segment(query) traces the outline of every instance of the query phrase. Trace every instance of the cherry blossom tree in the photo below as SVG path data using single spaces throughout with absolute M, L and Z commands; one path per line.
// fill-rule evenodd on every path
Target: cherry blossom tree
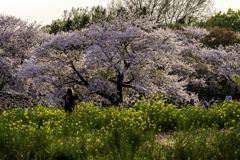
M 5 105 L 10 103 L 14 103 L 25 102 L 31 101 L 31 97 L 26 90 L 25 85 L 28 82 L 20 81 L 17 75 L 17 71 L 18 65 L 23 65 L 25 60 L 31 57 L 31 51 L 32 47 L 39 43 L 40 43 L 44 40 L 42 38 L 46 36 L 43 32 L 39 30 L 39 26 L 36 22 L 32 23 L 28 23 L 27 21 L 22 21 L 21 19 L 10 16 L 0 15 L 0 56 L 1 54 L 0 61 L 0 92 L 1 102 Z
M 148 95 L 152 92 L 167 95 L 172 95 L 176 98 L 180 99 L 190 97 L 186 91 L 187 78 L 181 78 L 194 70 L 190 65 L 180 61 L 181 57 L 178 42 L 173 40 L 179 38 L 172 30 L 154 29 L 155 25 L 150 18 L 140 19 L 119 16 L 109 23 L 102 21 L 91 26 L 90 28 L 69 33 L 61 33 L 51 38 L 45 43 L 36 47 L 33 52 L 30 60 L 26 61 L 26 65 L 22 65 L 22 69 L 20 70 L 19 74 L 35 80 L 38 90 L 48 95 L 48 102 L 52 104 L 57 101 L 64 92 L 63 88 L 70 86 L 74 86 L 75 90 L 87 100 L 91 99 L 91 96 L 97 95 L 106 99 L 115 104 L 125 101 L 129 98 L 127 94 L 131 93 L 134 97 L 144 95 Z M 185 70 L 181 72 L 176 71 L 183 67 Z M 56 94 L 49 94 L 50 92 Z
M 217 49 L 209 49 L 203 48 L 201 52 L 201 58 L 208 66 L 209 78 L 205 81 L 209 81 L 212 80 L 213 82 L 218 84 L 218 87 L 221 94 L 226 94 L 227 90 L 233 93 L 235 98 L 236 98 L 238 94 L 238 90 L 236 85 L 234 85 L 233 76 L 235 74 L 239 74 L 240 60 L 239 48 L 240 46 L 239 44 L 237 44 L 233 46 L 223 47 L 221 46 Z M 220 83 L 221 86 L 219 86 L 219 83 Z M 222 91 L 225 93 L 221 93 Z M 227 86 L 224 88 L 222 87 Z
M 196 73 L 190 77 L 194 77 L 193 81 L 197 81 L 202 83 L 197 84 L 201 90 L 203 90 L 201 97 L 205 96 L 206 97 L 211 98 L 211 96 L 223 96 L 227 91 L 231 91 L 236 96 L 238 95 L 238 91 L 236 86 L 235 86 L 233 81 L 232 76 L 235 73 L 239 74 L 239 65 L 240 67 L 239 58 L 239 44 L 234 45 L 225 47 L 221 46 L 216 49 L 210 49 L 206 47 L 201 43 L 200 44 L 200 39 L 205 35 L 210 34 L 205 30 L 189 27 L 184 28 L 183 34 L 185 34 L 188 38 L 187 42 L 184 42 L 189 46 L 184 50 L 182 50 L 183 57 L 187 58 L 190 63 L 194 66 Z M 188 85 L 188 90 L 195 92 L 191 88 L 197 85 L 193 85 L 191 81 Z

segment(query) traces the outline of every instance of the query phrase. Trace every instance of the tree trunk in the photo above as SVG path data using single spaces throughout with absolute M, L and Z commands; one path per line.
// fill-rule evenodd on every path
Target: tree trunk
M 118 76 L 117 83 L 117 89 L 118 99 L 118 103 L 123 103 L 123 97 L 122 93 L 123 83 L 123 78 L 124 78 L 123 74 L 121 74 Z
M 239 87 L 235 86 L 235 90 L 234 97 L 237 101 L 239 99 L 238 94 L 238 88 Z

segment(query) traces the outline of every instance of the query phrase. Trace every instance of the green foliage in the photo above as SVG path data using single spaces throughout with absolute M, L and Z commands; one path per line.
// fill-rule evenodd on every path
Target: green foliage
M 94 22 L 99 19 L 104 18 L 106 18 L 107 13 L 106 15 L 106 9 L 101 6 L 93 6 L 91 10 L 92 16 L 92 22 Z
M 84 13 L 80 15 L 75 15 L 73 18 L 72 23 L 73 21 L 72 26 L 73 30 L 80 30 L 80 29 L 85 27 L 86 25 L 90 23 L 90 15 L 86 13 Z
M 231 31 L 227 31 L 226 29 L 216 28 L 212 30 L 209 35 L 207 35 L 201 39 L 201 41 L 204 45 L 208 47 L 215 48 L 219 47 L 220 45 L 225 46 L 234 45 L 232 44 L 240 43 L 240 38 L 235 32 Z
M 240 75 L 234 73 L 232 76 L 232 79 L 237 87 L 240 89 Z
M 221 12 L 221 11 L 217 13 L 209 19 L 206 21 L 202 21 L 196 25 L 199 27 L 201 27 L 206 28 L 210 30 L 213 28 L 218 27 L 223 29 L 230 30 L 236 32 L 240 32 L 240 10 L 236 11 L 233 11 L 233 10 L 229 8 L 227 12 Z
M 48 29 L 50 34 L 56 34 L 61 31 L 68 32 L 71 30 L 73 31 L 75 30 L 79 30 L 86 27 L 99 19 L 104 18 L 109 19 L 106 14 L 106 9 L 101 6 L 93 6 L 89 12 L 88 6 L 87 8 L 72 8 L 72 10 L 68 12 L 66 9 L 63 14 L 63 19 L 60 19 L 52 21 L 52 24 L 44 26 L 43 28 L 47 28 Z
M 53 23 L 51 25 L 47 25 L 41 28 L 43 29 L 47 29 L 50 34 L 55 34 L 55 35 L 62 30 L 63 30 L 63 25 L 64 25 L 63 21 L 58 19 L 59 20 L 55 20 L 51 22 Z
M 56 20 L 52 25 L 48 26 L 51 28 L 50 33 L 51 34 L 55 34 L 55 35 L 59 32 L 60 28 L 60 26 L 61 25 L 57 24 Z
M 63 31 L 67 32 L 71 30 L 72 23 L 72 19 L 71 21 L 69 17 L 65 23 L 64 23 L 63 27 Z

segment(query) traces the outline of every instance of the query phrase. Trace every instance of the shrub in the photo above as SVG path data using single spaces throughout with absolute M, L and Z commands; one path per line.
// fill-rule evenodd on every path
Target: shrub
M 213 48 L 217 48 L 221 45 L 225 47 L 226 46 L 232 45 L 238 43 L 240 43 L 240 38 L 235 32 L 231 31 L 227 31 L 226 29 L 216 28 L 215 28 L 207 35 L 202 38 L 201 41 L 205 46 Z

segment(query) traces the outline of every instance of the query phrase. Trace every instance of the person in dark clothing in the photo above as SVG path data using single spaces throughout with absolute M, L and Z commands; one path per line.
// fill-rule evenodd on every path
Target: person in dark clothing
M 190 100 L 190 105 L 195 106 L 195 103 L 193 99 Z
M 78 97 L 76 94 L 75 95 L 73 90 L 72 88 L 68 88 L 66 95 L 63 96 L 63 98 L 65 101 L 65 112 L 69 112 L 69 115 L 74 109 L 74 104 L 75 106 L 74 101 L 79 98 Z
M 133 108 L 133 104 L 131 102 L 130 100 L 127 106 L 128 110 L 130 108 Z
M 208 110 L 209 106 L 209 104 L 206 100 L 205 98 L 203 102 L 202 102 L 205 108 Z

